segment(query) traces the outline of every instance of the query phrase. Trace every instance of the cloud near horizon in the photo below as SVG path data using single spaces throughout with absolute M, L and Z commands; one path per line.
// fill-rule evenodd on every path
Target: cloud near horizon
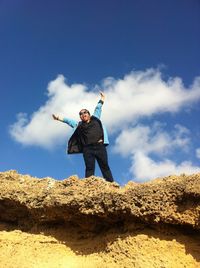
M 52 113 L 79 120 L 78 112 L 83 108 L 86 108 L 92 112 L 99 98 L 98 88 L 105 92 L 106 100 L 103 109 L 102 120 L 109 130 L 110 135 L 115 134 L 117 144 L 120 136 L 124 135 L 133 140 L 132 144 L 131 153 L 127 154 L 127 148 L 121 148 L 121 155 L 131 156 L 139 167 L 143 162 L 143 166 L 147 171 L 150 166 L 162 167 L 165 171 L 167 166 L 173 170 L 177 168 L 176 164 L 168 161 L 157 163 L 152 162 L 153 160 L 149 157 L 152 152 L 162 154 L 169 149 L 167 145 L 173 139 L 167 133 L 155 131 L 159 142 L 149 136 L 151 132 L 147 126 L 137 126 L 135 130 L 131 127 L 137 125 L 142 118 L 149 118 L 155 115 L 165 113 L 175 113 L 183 109 L 190 108 L 196 102 L 200 100 L 200 77 L 196 77 L 193 83 L 190 87 L 186 88 L 183 83 L 181 78 L 175 77 L 164 81 L 160 70 L 151 68 L 143 71 L 133 71 L 120 79 L 109 77 L 103 80 L 101 84 L 94 87 L 89 90 L 85 84 L 75 84 L 69 85 L 65 80 L 64 76 L 60 75 L 54 80 L 49 83 L 47 90 L 47 101 L 29 116 L 21 110 L 17 117 L 17 121 L 10 126 L 10 133 L 12 138 L 23 145 L 32 146 L 39 146 L 48 149 L 52 149 L 66 141 L 71 132 L 70 127 L 56 121 L 52 120 Z M 187 138 L 184 139 L 177 136 L 173 142 L 175 146 L 179 146 L 183 143 L 186 150 L 188 142 Z M 145 177 L 147 172 L 139 175 L 136 167 L 132 164 L 130 171 L 140 179 Z M 143 140 L 145 146 L 141 144 L 139 132 L 145 134 L 146 140 Z M 184 126 L 177 126 L 177 133 L 185 132 Z M 136 150 L 137 145 L 138 147 L 145 147 L 145 151 Z M 182 163 L 182 166 L 193 168 L 187 163 Z M 126 130 L 131 129 L 130 133 Z M 196 154 L 199 155 L 199 150 Z
M 172 175 L 189 174 L 200 172 L 200 167 L 196 166 L 192 166 L 194 165 L 189 161 L 184 161 L 179 164 L 177 164 L 172 161 L 168 159 L 165 159 L 161 161 L 154 161 L 152 158 L 145 154 L 141 152 L 138 152 L 132 156 L 132 165 L 130 169 L 130 171 L 133 175 L 135 181 L 139 181 L 142 182 L 147 181 L 151 179 Z
M 178 164 L 175 163 L 168 158 L 175 152 L 187 153 L 190 147 L 191 143 L 190 133 L 189 129 L 177 124 L 175 126 L 173 131 L 169 132 L 164 131 L 164 126 L 158 122 L 154 122 L 154 124 L 150 126 L 140 125 L 130 128 L 123 130 L 118 136 L 115 142 L 113 151 L 120 154 L 124 157 L 129 157 L 131 160 L 131 166 L 129 171 L 136 181 L 146 181 L 153 178 L 157 177 L 166 176 L 172 174 L 190 173 L 200 172 L 200 168 L 192 165 L 191 161 L 184 161 Z M 155 161 L 156 158 L 160 159 Z

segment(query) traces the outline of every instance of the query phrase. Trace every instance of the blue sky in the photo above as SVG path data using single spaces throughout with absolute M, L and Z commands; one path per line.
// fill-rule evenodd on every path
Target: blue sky
M 200 84 L 200 4 L 199 0 L 139 1 L 120 1 L 116 0 L 104 1 L 81 0 L 73 1 L 19 1 L 4 0 L 0 1 L 0 75 L 0 90 L 1 94 L 0 105 L 1 112 L 0 137 L 0 171 L 15 169 L 20 173 L 40 177 L 50 176 L 60 180 L 76 173 L 80 178 L 84 177 L 84 165 L 81 155 L 65 155 L 65 147 L 71 131 L 68 126 L 51 120 L 51 112 L 78 119 L 78 112 L 83 107 L 93 110 L 99 98 L 98 90 L 102 89 L 107 96 L 103 109 L 102 119 L 108 129 L 110 140 L 108 151 L 110 165 L 117 182 L 123 184 L 130 180 L 145 181 L 156 177 L 174 174 L 199 172 L 200 162 L 200 126 L 199 122 Z M 96 176 L 101 174 L 97 167 Z

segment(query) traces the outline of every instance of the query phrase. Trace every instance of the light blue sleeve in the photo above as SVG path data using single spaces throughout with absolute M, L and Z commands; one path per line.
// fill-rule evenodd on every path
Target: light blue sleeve
M 94 116 L 98 118 L 99 120 L 101 116 L 103 102 L 100 100 L 95 108 L 93 115 Z
M 104 135 L 104 144 L 107 145 L 109 144 L 109 141 L 107 131 L 105 126 L 103 125 L 102 124 Z
M 95 108 L 93 115 L 94 116 L 98 118 L 99 119 L 100 119 L 102 110 L 103 101 L 101 100 L 100 100 Z M 102 124 L 104 135 L 104 144 L 107 145 L 109 144 L 108 136 L 107 131 L 104 125 Z
M 65 119 L 64 117 L 63 122 L 69 125 L 70 127 L 75 128 L 78 126 L 78 121 L 72 119 L 66 118 Z

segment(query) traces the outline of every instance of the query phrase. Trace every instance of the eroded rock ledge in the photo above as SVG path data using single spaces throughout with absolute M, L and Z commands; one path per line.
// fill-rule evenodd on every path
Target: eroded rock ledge
M 21 175 L 14 171 L 0 172 L 0 221 L 10 222 L 15 224 L 24 225 L 50 223 L 69 223 L 77 225 L 86 230 L 94 230 L 103 227 L 121 223 L 124 224 L 137 224 L 138 222 L 146 224 L 155 225 L 170 224 L 170 225 L 187 227 L 191 229 L 200 229 L 200 174 L 175 176 L 171 176 L 151 181 L 147 183 L 139 183 L 129 182 L 125 187 L 120 187 L 115 183 L 109 183 L 97 177 L 93 177 L 82 180 L 75 176 L 72 176 L 62 181 L 58 181 L 51 178 L 46 178 L 40 179 L 31 177 L 27 175 Z

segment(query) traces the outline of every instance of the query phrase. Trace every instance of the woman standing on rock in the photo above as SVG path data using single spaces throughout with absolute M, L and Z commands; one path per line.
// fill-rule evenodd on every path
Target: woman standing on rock
M 92 116 L 91 116 L 89 111 L 86 109 L 82 109 L 79 114 L 81 121 L 78 122 L 74 120 L 67 118 L 63 118 L 54 114 L 52 115 L 54 120 L 57 120 L 65 123 L 74 128 L 74 132 L 69 140 L 68 145 L 68 154 L 83 153 L 83 156 L 85 164 L 85 177 L 89 177 L 94 175 L 95 169 L 95 159 L 97 160 L 103 176 L 108 182 L 113 182 L 113 177 L 110 169 L 108 164 L 108 160 L 106 146 L 109 144 L 107 132 L 100 119 L 102 108 L 105 98 L 104 92 L 100 92 L 101 98 L 98 102 L 96 107 Z

